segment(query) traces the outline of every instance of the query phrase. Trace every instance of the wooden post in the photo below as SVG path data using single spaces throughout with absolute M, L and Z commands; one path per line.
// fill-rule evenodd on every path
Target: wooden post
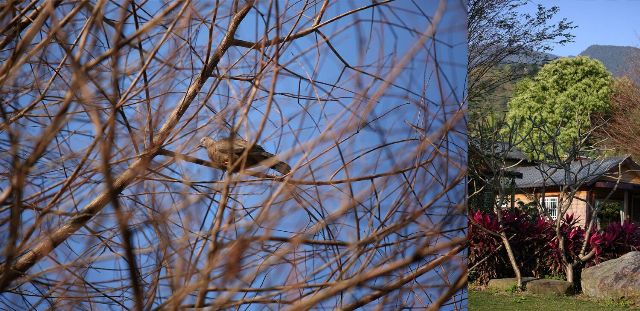
M 512 177 L 511 180 L 510 188 L 511 192 L 511 203 L 510 201 L 511 209 L 513 210 L 515 206 L 515 177 Z
M 591 189 L 586 190 L 585 199 L 586 203 L 585 216 L 585 224 L 589 224 L 590 220 L 591 222 L 591 217 L 595 216 L 596 215 L 592 215 L 595 208 L 595 204 L 594 193 Z
M 629 192 L 628 190 L 624 190 L 624 197 L 623 210 L 621 210 L 621 223 L 622 223 L 626 220 L 627 220 L 629 213 Z

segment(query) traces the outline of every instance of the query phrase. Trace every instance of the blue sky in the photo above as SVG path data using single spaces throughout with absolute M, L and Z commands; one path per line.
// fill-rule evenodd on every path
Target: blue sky
M 547 7 L 558 6 L 561 11 L 556 16 L 560 18 L 565 17 L 579 27 L 571 32 L 575 35 L 574 42 L 561 46 L 556 47 L 551 53 L 560 56 L 570 56 L 579 54 L 589 46 L 594 44 L 607 45 L 619 45 L 640 47 L 640 19 L 638 15 L 640 11 L 640 0 L 565 0 L 561 1 L 545 0 L 533 0 L 533 4 L 541 4 Z
M 247 281 L 216 279 L 211 286 L 279 286 L 296 280 L 325 282 L 334 275 L 338 278 L 409 256 L 419 248 L 464 235 L 467 219 L 461 206 L 465 200 L 464 169 L 466 165 L 465 125 L 462 119 L 442 128 L 461 107 L 467 68 L 466 45 L 465 0 L 449 0 L 435 37 L 420 43 L 436 12 L 438 1 L 399 1 L 354 13 L 320 28 L 325 37 L 309 35 L 282 46 L 276 59 L 282 68 L 277 77 L 269 66 L 250 106 L 244 101 L 255 85 L 241 79 L 224 81 L 218 85 L 210 78 L 183 117 L 165 148 L 207 159 L 205 152 L 196 148 L 199 138 L 228 130 L 218 120 L 243 123 L 240 134 L 252 140 L 264 115 L 268 117 L 258 143 L 296 167 L 294 179 L 312 181 L 351 178 L 391 172 L 395 173 L 353 182 L 298 185 L 285 195 L 276 192 L 281 183 L 262 180 L 234 184 L 222 218 L 225 224 L 219 238 L 226 243 L 242 236 L 252 237 L 265 234 L 288 237 L 301 231 L 314 238 L 353 241 L 375 233 L 376 244 L 382 231 L 389 232 L 379 249 L 371 249 L 371 256 L 353 256 L 344 271 L 341 260 L 326 260 L 324 245 L 295 247 L 284 261 L 258 267 L 268 252 L 281 248 L 281 242 L 259 245 L 245 256 Z M 133 212 L 129 218 L 133 244 L 142 249 L 138 258 L 146 283 L 159 274 L 158 288 L 145 287 L 145 291 L 157 290 L 156 306 L 174 292 L 171 269 L 162 268 L 166 261 L 181 265 L 186 257 L 190 266 L 202 267 L 209 262 L 200 259 L 208 242 L 200 233 L 211 231 L 220 200 L 218 181 L 222 172 L 182 161 L 167 165 L 165 157 L 157 157 L 152 165 L 176 180 L 160 181 L 140 179 L 122 192 L 121 206 Z M 120 254 L 122 242 L 118 238 L 114 208 L 107 207 L 29 272 L 51 279 L 66 279 L 66 270 L 58 274 L 57 266 L 73 267 L 91 264 L 91 269 L 82 269 L 78 285 L 96 292 L 94 304 L 132 305 L 125 259 Z M 157 128 L 177 105 L 200 70 L 209 46 L 207 24 L 198 22 L 181 29 L 168 41 L 159 41 L 166 28 L 154 27 L 141 45 L 149 51 L 163 44 L 149 68 L 151 103 Z M 66 125 L 62 146 L 39 161 L 24 197 L 48 186 L 47 192 L 59 192 L 68 165 L 77 166 L 75 155 L 89 152 L 88 172 L 100 161 L 100 152 L 86 150 L 96 134 L 89 119 L 81 113 Z M 437 298 L 447 285 L 463 273 L 464 253 L 415 279 L 416 290 L 405 290 L 387 304 L 425 304 Z M 254 76 L 275 48 L 267 48 L 265 53 L 234 46 L 227 51 L 215 74 Z M 54 208 L 72 212 L 84 207 L 102 191 L 102 177 L 89 172 L 85 180 L 68 197 L 50 205 Z M 268 2 L 261 2 L 244 19 L 235 37 L 258 42 L 264 34 L 265 18 L 273 25 L 276 16 L 268 14 Z M 294 2 L 282 7 L 282 33 L 309 28 L 321 2 L 310 7 L 299 25 L 294 17 L 307 3 Z M 117 135 L 115 145 L 127 147 L 112 155 L 114 177 L 124 170 L 136 156 L 129 134 Z M 145 128 L 144 91 L 134 91 L 123 111 L 136 130 Z M 119 82 L 125 90 L 137 72 L 140 53 L 127 51 L 121 58 Z M 29 303 L 51 303 L 36 297 L 0 296 L 0 308 L 27 309 Z M 385 276 L 329 300 L 355 300 L 389 279 Z M 336 1 L 326 10 L 323 21 L 360 7 L 357 1 Z M 86 53 L 87 60 L 106 49 L 115 36 L 110 30 L 95 32 L 96 52 Z M 43 235 L 68 220 L 52 214 L 36 233 Z M 35 141 L 49 123 L 30 120 L 24 126 Z M 55 296 L 46 283 L 21 284 L 23 290 Z M 111 91 L 113 79 L 99 71 L 95 88 Z M 216 22 L 222 30 L 215 33 L 214 48 L 221 39 L 230 14 L 222 13 Z M 140 16 L 149 21 L 161 8 L 151 1 Z M 37 88 L 29 89 L 19 103 L 24 106 L 40 95 Z M 108 3 L 105 17 L 115 20 L 121 14 L 115 3 Z M 434 254 L 396 273 L 403 275 L 440 255 Z M 210 12 L 212 3 L 194 1 L 193 11 Z M 53 49 L 47 56 L 51 62 L 64 58 L 65 50 Z M 312 225 L 338 211 L 341 215 L 314 230 Z M 22 212 L 24 228 L 35 221 L 36 213 Z M 272 78 L 277 80 L 270 110 L 266 110 Z M 120 291 L 116 302 L 103 296 L 102 291 Z M 50 91 L 52 103 L 65 94 L 66 89 Z M 169 250 L 165 259 L 156 256 L 166 240 Z M 166 227 L 156 230 L 154 217 L 161 217 Z M 129 36 L 134 31 L 133 23 L 126 23 L 123 32 Z M 0 239 L 7 237 L 6 223 L 0 227 Z M 317 143 L 307 144 L 323 133 L 328 137 Z M 107 101 L 97 98 L 94 104 L 109 107 Z M 98 244 L 95 231 L 108 237 Z M 393 249 L 385 244 L 397 239 L 399 244 Z M 66 293 L 75 285 L 56 287 Z M 245 120 L 236 112 L 247 107 Z M 220 12 L 232 12 L 226 1 Z M 1 160 L 6 172 L 11 160 Z M 0 219 L 11 211 L 0 209 Z M 69 23 L 68 35 L 77 35 Z M 396 222 L 403 227 L 387 231 Z M 269 221 L 263 220 L 262 213 L 270 213 Z M 222 295 L 211 290 L 210 299 Z M 284 152 L 298 146 L 289 157 Z M 267 37 L 277 36 L 271 27 Z M 341 206 L 350 207 L 346 212 L 340 212 Z M 462 306 L 447 305 L 444 310 Z M 466 293 L 456 295 L 460 301 Z

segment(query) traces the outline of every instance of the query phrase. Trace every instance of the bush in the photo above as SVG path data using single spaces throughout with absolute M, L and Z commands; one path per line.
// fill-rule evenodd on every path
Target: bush
M 513 277 L 514 273 L 500 238 L 488 232 L 505 232 L 510 239 L 510 243 L 519 266 L 523 275 L 528 276 L 541 277 L 545 275 L 561 275 L 565 273 L 555 232 L 554 221 L 539 215 L 528 213 L 521 209 L 503 209 L 503 227 L 498 222 L 494 212 L 473 211 L 469 213 L 469 230 L 470 252 L 469 250 L 470 281 L 482 284 L 493 278 Z M 597 264 L 602 261 L 616 258 L 628 252 L 640 249 L 640 227 L 630 222 L 623 223 L 611 223 L 603 230 L 593 233 L 589 239 L 587 246 L 587 254 L 590 250 L 595 249 L 595 256 L 585 263 L 585 268 Z M 560 229 L 565 241 L 565 247 L 571 260 L 577 260 L 586 234 L 585 229 L 577 225 L 577 221 L 571 214 L 567 214 L 562 221 Z
M 499 232 L 504 231 L 510 239 L 512 249 L 523 274 L 537 276 L 544 275 L 547 271 L 545 267 L 545 259 L 548 255 L 549 250 L 546 246 L 553 235 L 551 224 L 541 216 L 529 214 L 519 209 L 502 211 L 504 226 L 500 227 L 494 212 L 486 212 L 476 211 L 469 214 L 470 219 L 469 242 L 470 240 L 469 263 L 470 267 L 474 267 L 470 276 L 471 280 L 484 285 L 491 278 L 513 277 L 513 271 L 505 250 L 499 237 L 489 233 L 486 231 Z
M 573 214 L 565 214 L 564 218 L 561 222 L 560 231 L 565 241 L 565 248 L 569 256 L 569 260 L 573 262 L 578 260 L 578 257 L 581 250 L 586 232 L 583 228 L 577 225 L 577 219 L 573 217 Z M 548 268 L 553 274 L 564 274 L 564 267 L 559 246 L 559 242 L 554 232 L 552 237 L 548 245 L 550 249 L 549 255 L 546 260 Z M 593 238 L 588 245 L 588 251 L 594 246 L 599 244 L 593 244 Z
M 601 251 L 596 261 L 613 259 L 621 256 L 629 252 L 640 250 L 640 227 L 634 223 L 628 222 L 621 223 L 615 222 L 609 224 L 605 229 L 603 233 L 599 233 L 602 237 L 602 241 L 599 245 Z

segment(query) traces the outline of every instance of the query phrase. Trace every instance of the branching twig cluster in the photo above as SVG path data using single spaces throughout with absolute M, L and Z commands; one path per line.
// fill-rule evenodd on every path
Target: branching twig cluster
M 371 304 L 391 308 L 464 307 L 460 289 L 464 287 L 465 165 L 464 113 L 461 99 L 466 57 L 455 53 L 466 41 L 463 2 L 377 1 L 360 6 L 340 1 L 47 1 L 10 1 L 0 6 L 0 228 L 1 236 L 0 304 L 2 309 L 174 309 L 195 307 L 280 309 L 339 308 L 347 310 Z M 201 137 L 237 136 L 264 147 L 292 166 L 292 173 L 282 176 L 259 167 L 229 175 L 197 147 Z

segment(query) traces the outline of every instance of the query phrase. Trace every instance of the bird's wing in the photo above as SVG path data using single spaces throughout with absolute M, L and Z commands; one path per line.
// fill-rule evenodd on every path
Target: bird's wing
M 224 138 L 216 142 L 216 151 L 221 153 L 228 154 L 234 154 L 239 155 L 243 153 L 249 144 L 246 140 L 239 138 L 229 139 L 231 138 Z
M 259 145 L 255 144 L 251 150 L 252 153 L 267 153 L 263 147 Z
M 217 148 L 218 152 L 235 154 L 240 155 L 250 146 L 249 142 L 241 138 L 233 138 L 231 146 L 229 143 L 229 138 L 225 138 L 217 142 Z M 265 149 L 259 145 L 256 144 L 251 148 L 250 153 L 254 154 L 255 153 L 266 153 Z

